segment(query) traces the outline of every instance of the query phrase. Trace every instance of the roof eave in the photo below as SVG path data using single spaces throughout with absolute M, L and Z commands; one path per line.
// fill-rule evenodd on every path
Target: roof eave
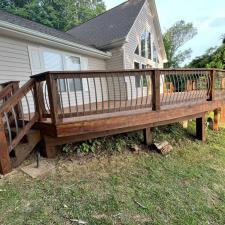
M 0 31 L 3 31 L 5 35 L 6 34 L 17 35 L 14 37 L 21 37 L 26 39 L 30 39 L 31 37 L 31 40 L 43 43 L 43 42 L 47 44 L 52 43 L 53 43 L 62 48 L 68 49 L 68 47 L 71 51 L 75 51 L 78 52 L 82 54 L 86 54 L 92 56 L 105 59 L 109 59 L 111 57 L 111 53 L 107 52 L 105 52 L 86 46 L 72 42 L 59 38 L 46 34 L 16 25 L 8 22 L 2 21 L 0 19 Z
M 97 46 L 98 49 L 106 50 L 110 50 L 110 49 L 122 46 L 126 43 L 127 43 L 126 38 L 127 37 L 123 37 L 123 38 L 118 39 L 111 42 L 112 43 L 108 43 L 106 44 L 101 46 Z

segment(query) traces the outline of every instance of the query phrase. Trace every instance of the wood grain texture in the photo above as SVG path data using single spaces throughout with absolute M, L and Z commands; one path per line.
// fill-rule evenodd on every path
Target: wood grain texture
M 3 123 L 1 118 L 0 121 L 0 173 L 4 175 L 10 172 L 11 172 L 12 168 L 11 165 L 11 161 L 10 159 L 8 146 L 6 138 Z

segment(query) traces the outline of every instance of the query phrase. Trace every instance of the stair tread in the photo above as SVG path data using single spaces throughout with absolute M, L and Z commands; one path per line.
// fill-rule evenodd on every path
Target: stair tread
M 26 159 L 36 146 L 41 140 L 40 130 L 30 130 L 28 134 L 27 135 L 28 142 L 26 143 L 21 143 L 17 145 L 14 149 L 15 156 L 16 156 L 12 161 L 13 167 L 17 167 L 18 166 Z

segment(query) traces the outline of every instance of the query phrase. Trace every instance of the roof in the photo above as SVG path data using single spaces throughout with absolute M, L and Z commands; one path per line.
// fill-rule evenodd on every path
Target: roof
M 89 45 L 94 46 L 97 48 L 101 49 L 105 46 L 109 45 L 113 42 L 119 41 L 126 38 L 127 35 L 131 29 L 146 0 L 130 0 L 106 12 L 80 25 L 73 28 L 67 32 L 77 38 L 82 40 Z
M 51 36 L 56 37 L 61 39 L 79 44 L 89 46 L 84 42 L 80 40 L 80 39 L 73 36 L 68 33 L 64 32 L 58 30 L 41 24 L 24 18 L 23 17 L 17 16 L 3 10 L 0 10 L 0 20 L 3 21 L 16 25 L 26 28 L 43 33 Z

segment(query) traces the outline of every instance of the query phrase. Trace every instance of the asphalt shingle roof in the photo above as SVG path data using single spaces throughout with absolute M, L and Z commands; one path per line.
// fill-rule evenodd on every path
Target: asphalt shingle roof
M 72 35 L 78 39 L 82 39 L 86 43 L 97 48 L 101 48 L 110 44 L 115 41 L 120 40 L 126 37 L 135 21 L 139 13 L 145 2 L 145 0 L 130 0 L 98 16 L 85 23 L 80 25 L 73 28 L 67 32 Z
M 85 42 L 73 36 L 68 33 L 60 31 L 56 29 L 52 28 L 49 27 L 33 21 L 23 18 L 19 16 L 14 15 L 3 10 L 0 10 L 0 20 L 3 21 L 16 25 L 26 28 L 43 33 L 51 36 L 56 37 L 61 39 L 79 44 L 88 46 Z

